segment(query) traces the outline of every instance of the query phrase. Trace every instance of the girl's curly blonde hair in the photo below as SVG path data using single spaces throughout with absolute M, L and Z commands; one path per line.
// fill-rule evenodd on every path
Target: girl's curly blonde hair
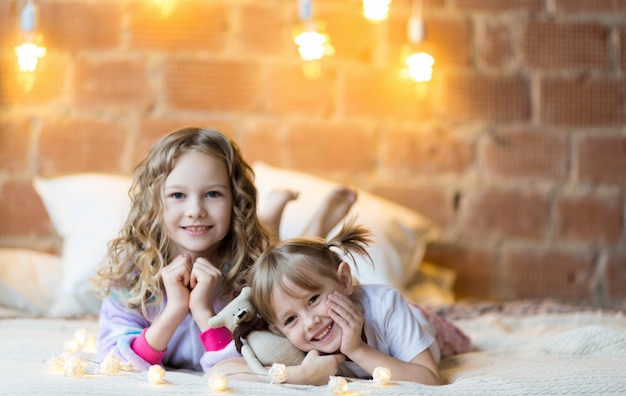
M 144 316 L 148 318 L 148 304 L 160 310 L 164 299 L 164 291 L 161 279 L 161 271 L 170 261 L 170 241 L 162 225 L 162 215 L 163 209 L 162 190 L 165 181 L 172 170 L 176 160 L 183 152 L 196 151 L 223 160 L 228 172 L 233 199 L 231 225 L 228 233 L 219 243 L 212 263 L 224 272 L 222 293 L 231 297 L 243 287 L 246 272 L 269 242 L 268 234 L 257 218 L 257 192 L 254 182 L 254 172 L 243 158 L 237 144 L 218 131 L 189 127 L 168 134 L 155 144 L 145 159 L 138 164 L 134 171 L 133 182 L 130 190 L 131 208 L 124 225 L 118 236 L 109 243 L 107 259 L 99 269 L 94 281 L 97 294 L 103 299 L 114 290 L 122 303 L 129 308 L 141 308 Z

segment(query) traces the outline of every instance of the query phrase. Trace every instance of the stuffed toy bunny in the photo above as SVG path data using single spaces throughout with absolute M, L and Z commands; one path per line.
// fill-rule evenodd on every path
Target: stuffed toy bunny
M 250 287 L 244 287 L 239 295 L 216 315 L 208 320 L 210 328 L 226 327 L 233 333 L 234 341 L 238 351 L 242 354 L 249 368 L 257 374 L 268 375 L 267 367 L 277 363 L 292 366 L 301 364 L 306 354 L 295 347 L 275 328 L 256 315 L 256 311 L 249 300 L 251 291 Z

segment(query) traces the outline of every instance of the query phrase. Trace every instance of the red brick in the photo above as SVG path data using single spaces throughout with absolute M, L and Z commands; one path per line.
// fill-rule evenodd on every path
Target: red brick
M 498 121 L 503 122 L 524 121 L 530 119 L 530 89 L 529 82 L 519 77 L 505 77 L 487 76 L 475 74 L 452 74 L 447 77 L 446 96 L 446 104 L 443 114 L 452 120 Z
M 165 78 L 165 90 L 168 105 L 172 108 L 180 110 L 242 111 L 252 111 L 257 109 L 260 92 L 260 73 L 256 65 L 248 63 L 226 62 L 178 61 L 172 61 L 167 64 Z
M 620 58 L 620 65 L 622 70 L 626 70 L 626 28 L 621 28 L 619 31 L 619 38 L 620 52 L 619 50 Z
M 267 88 L 266 107 L 268 112 L 280 114 L 300 114 L 312 117 L 324 117 L 334 114 L 336 110 L 336 73 L 326 67 L 324 72 L 318 79 L 312 79 L 305 77 L 300 64 L 292 66 L 280 66 L 272 67 L 267 78 Z
M 540 121 L 547 124 L 578 127 L 593 126 L 604 126 L 619 125 L 624 122 L 623 105 L 624 97 L 623 86 L 623 78 L 580 78 L 576 79 L 560 78 L 547 78 L 541 82 L 540 103 Z
M 40 17 L 38 21 L 38 27 L 42 33 L 46 44 L 49 48 L 62 49 L 63 51 L 109 49 L 120 46 L 122 39 L 122 16 L 121 3 L 115 2 L 47 1 L 49 2 L 38 2 L 40 9 Z
M 49 234 L 51 229 L 51 225 L 42 202 L 32 186 L 32 182 L 29 178 L 27 181 L 6 181 L 0 184 L 0 201 L 3 203 L 0 206 L 0 236 L 25 236 L 34 235 L 43 236 Z
M 618 13 L 626 13 L 626 1 L 622 0 L 596 0 L 592 1 L 586 0 L 555 0 L 555 9 L 557 13 L 575 14 L 606 13 L 614 16 Z
M 565 135 L 550 134 L 536 131 L 513 130 L 509 131 L 497 131 L 487 136 L 483 153 L 485 158 L 483 162 L 485 171 L 488 175 L 511 178 L 532 178 L 554 180 L 563 180 L 567 177 L 569 160 L 568 151 L 568 142 Z
M 525 11 L 534 12 L 543 11 L 544 7 L 544 2 L 541 0 L 456 0 L 455 7 L 461 10 L 484 11 Z
M 572 302 L 591 302 L 591 283 L 593 272 L 593 259 L 591 254 L 562 250 L 545 250 L 534 247 L 526 248 L 505 248 L 503 255 L 505 274 L 505 289 L 509 293 L 507 297 L 511 299 L 543 299 L 548 298 Z
M 621 238 L 623 226 L 623 202 L 618 195 L 596 195 L 561 196 L 556 200 L 557 218 L 557 237 L 563 240 L 580 244 L 593 243 L 616 244 Z
M 292 20 L 284 15 L 284 11 L 282 12 L 272 5 L 261 5 L 251 4 L 241 8 L 239 15 L 239 19 L 234 36 L 235 51 L 243 51 L 244 53 L 268 55 L 293 54 L 297 53 L 296 45 L 291 38 L 292 32 Z
M 512 238 L 522 238 L 538 240 L 542 239 L 546 232 L 549 218 L 547 198 L 543 194 L 531 192 L 498 190 L 493 188 L 469 193 L 467 197 L 461 199 L 462 215 L 460 221 L 460 228 L 463 235 L 469 238 L 483 237 Z
M 118 125 L 106 122 L 75 120 L 67 120 L 47 123 L 43 125 L 39 142 L 40 174 L 44 176 L 49 177 L 66 174 L 88 172 L 117 173 L 123 173 L 124 169 L 121 165 L 123 155 L 125 151 L 127 132 Z
M 155 98 L 148 83 L 145 62 L 141 61 L 122 59 L 99 62 L 82 59 L 75 64 L 74 83 L 74 101 L 77 106 L 83 108 L 103 106 L 112 106 L 144 110 L 154 104 Z
M 501 299 L 503 295 L 500 285 L 500 271 L 495 252 L 480 247 L 466 247 L 456 244 L 436 243 L 428 245 L 425 255 L 424 260 L 456 271 L 456 277 L 453 289 L 455 297 L 460 298 L 491 299 Z
M 471 166 L 474 160 L 473 145 L 468 139 L 464 139 L 458 135 L 446 130 L 432 131 L 417 130 L 416 129 L 393 129 L 383 134 L 382 142 L 381 165 L 385 171 L 395 175 L 409 176 L 423 174 L 432 174 L 451 173 L 458 174 L 466 172 Z
M 225 48 L 228 32 L 230 27 L 228 9 L 212 2 L 195 1 L 188 4 L 178 1 L 168 16 L 163 16 L 157 9 L 155 2 L 132 2 L 129 10 L 130 14 L 131 46 L 135 48 L 176 52 L 181 51 L 206 51 L 212 53 L 220 52 Z
M 400 117 L 408 119 L 419 120 L 429 117 L 436 105 L 429 95 L 420 96 L 416 94 L 414 84 L 398 76 L 398 68 L 384 70 L 368 71 L 352 71 L 345 78 L 345 88 L 341 97 L 342 101 L 337 105 L 344 110 L 346 116 L 362 116 L 386 118 L 391 117 Z M 424 88 L 428 89 L 437 89 L 430 81 Z
M 626 252 L 622 251 L 610 253 L 608 260 L 608 264 L 606 269 L 607 289 L 607 293 L 609 298 L 609 302 L 613 304 L 619 302 L 626 302 L 626 282 Z
M 10 48 L 14 47 L 17 40 L 17 32 L 18 20 L 21 10 L 16 1 L 2 1 L 0 4 L 0 48 Z
M 340 4 L 335 4 L 331 7 L 324 7 L 314 8 L 315 19 L 322 21 L 326 32 L 329 35 L 331 43 L 335 50 L 335 54 L 332 57 L 339 60 L 350 60 L 358 62 L 368 62 L 373 61 L 375 48 L 375 44 L 377 41 L 377 27 L 365 19 L 362 14 L 362 7 L 360 2 L 343 2 Z
M 449 188 L 437 186 L 428 186 L 420 185 L 412 186 L 405 183 L 388 181 L 388 183 L 377 185 L 370 191 L 375 194 L 400 204 L 422 214 L 433 221 L 443 230 L 447 228 L 452 228 L 454 224 L 456 208 L 455 207 L 454 191 Z
M 596 23 L 559 23 L 551 21 L 531 21 L 524 26 L 521 41 L 521 50 L 526 63 L 532 68 L 549 69 L 561 69 L 606 70 L 608 66 L 608 51 L 609 31 L 607 27 Z
M 242 127 L 240 145 L 245 159 L 251 165 L 256 161 L 262 161 L 268 164 L 281 167 L 286 163 L 288 148 L 286 142 L 285 125 L 279 121 L 269 120 L 259 120 L 259 121 L 248 123 Z
M 344 174 L 365 173 L 371 172 L 375 163 L 375 137 L 373 131 L 356 125 L 340 124 L 322 124 L 312 123 L 293 124 L 286 136 L 286 147 L 288 147 L 289 163 L 295 169 L 320 174 L 327 173 L 331 175 L 340 173 Z
M 28 121 L 24 120 L 6 121 L 0 120 L 0 173 L 6 172 L 10 174 L 28 173 L 32 171 L 29 160 L 29 150 L 33 134 L 31 125 Z
M 230 123 L 221 119 L 204 116 L 200 118 L 181 117 L 181 119 L 167 118 L 160 118 L 146 119 L 141 124 L 134 152 L 132 156 L 132 168 L 146 157 L 149 151 L 159 139 L 172 132 L 185 127 L 195 127 L 215 129 L 232 138 L 233 134 L 233 129 Z
M 479 36 L 477 50 L 477 54 L 479 61 L 487 67 L 496 69 L 505 68 L 511 64 L 515 53 L 514 48 L 514 41 L 513 34 L 508 23 L 497 21 L 485 21 L 478 32 Z M 469 48 L 468 44 L 465 48 Z
M 575 147 L 576 163 L 578 164 L 577 175 L 580 180 L 591 182 L 609 183 L 622 184 L 626 183 L 626 137 L 621 135 L 612 135 L 596 136 L 582 136 L 576 143 Z

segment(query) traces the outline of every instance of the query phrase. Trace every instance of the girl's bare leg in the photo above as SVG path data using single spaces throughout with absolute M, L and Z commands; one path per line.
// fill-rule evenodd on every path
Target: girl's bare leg
M 305 229 L 302 235 L 320 237 L 325 238 L 328 234 L 347 214 L 357 198 L 357 193 L 355 189 L 344 185 L 341 185 L 330 191 Z
M 282 216 L 285 207 L 287 203 L 298 198 L 299 192 L 288 190 L 273 190 L 268 195 L 263 206 L 258 215 L 261 223 L 267 228 L 270 233 L 271 242 L 275 242 L 279 240 L 279 229 Z

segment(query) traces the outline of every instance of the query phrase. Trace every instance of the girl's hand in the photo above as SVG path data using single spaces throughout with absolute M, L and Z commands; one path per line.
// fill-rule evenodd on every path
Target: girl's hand
M 223 276 L 221 271 L 210 263 L 210 261 L 204 258 L 198 258 L 194 263 L 190 275 L 190 280 L 189 285 L 191 289 L 189 300 L 189 307 L 193 316 L 201 331 L 205 331 L 208 327 L 207 320 L 214 315 L 214 302 L 220 282 Z
M 288 372 L 287 378 L 287 382 L 293 384 L 302 384 L 323 385 L 328 384 L 329 376 L 336 375 L 338 369 L 338 365 L 345 360 L 345 356 L 341 354 L 336 354 L 320 356 L 318 351 L 312 350 L 306 354 L 306 355 L 300 366 L 292 366 L 287 368 Z
M 177 318 L 180 322 L 184 318 L 189 310 L 189 293 L 190 276 L 192 268 L 191 263 L 191 259 L 189 255 L 180 255 L 174 259 L 171 263 L 163 268 L 161 275 L 167 297 L 167 302 L 163 314 L 168 314 L 168 318 Z
M 334 292 L 328 296 L 327 306 L 329 307 L 329 316 L 342 328 L 342 339 L 340 349 L 341 353 L 349 356 L 360 347 L 364 343 L 361 337 L 364 320 L 364 313 L 350 300 L 348 296 L 338 292 Z

